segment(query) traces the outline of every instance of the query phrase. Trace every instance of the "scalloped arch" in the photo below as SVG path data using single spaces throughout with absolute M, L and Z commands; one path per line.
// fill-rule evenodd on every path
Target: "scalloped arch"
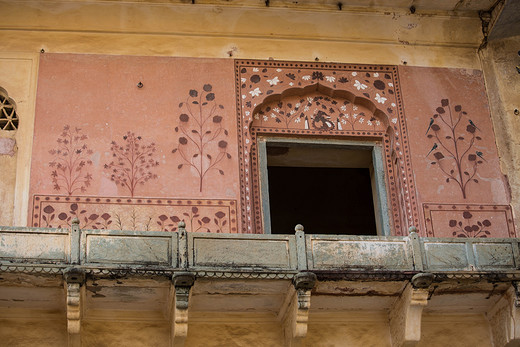
M 345 99 L 355 105 L 359 105 L 365 108 L 373 114 L 376 118 L 383 120 L 387 133 L 393 135 L 394 131 L 390 124 L 390 119 L 388 115 L 374 104 L 371 100 L 364 97 L 358 96 L 351 92 L 346 90 L 330 88 L 318 83 L 317 83 L 301 88 L 302 87 L 286 88 L 283 92 L 266 96 L 253 110 L 252 115 L 257 114 L 261 109 L 270 104 L 291 97 L 297 96 L 302 97 L 314 93 L 318 93 L 333 99 Z M 248 126 L 250 130 L 256 120 L 252 117 Z

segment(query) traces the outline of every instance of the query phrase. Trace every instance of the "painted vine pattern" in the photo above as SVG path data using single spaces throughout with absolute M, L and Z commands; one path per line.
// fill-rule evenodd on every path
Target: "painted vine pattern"
M 162 231 L 177 231 L 177 223 L 181 221 L 185 221 L 187 225 L 186 226 L 187 231 L 200 232 L 212 232 L 210 225 L 212 219 L 207 216 L 201 216 L 198 207 L 193 206 L 189 212 L 183 212 L 180 218 L 176 215 L 168 216 L 164 214 L 159 216 L 157 223 L 160 227 Z M 226 217 L 226 213 L 222 211 L 217 211 L 214 215 L 213 220 L 215 227 L 214 232 L 219 233 L 224 233 L 223 227 L 227 224 L 227 220 L 223 218 Z
M 179 125 L 174 129 L 179 135 L 177 146 L 171 152 L 179 154 L 182 163 L 178 165 L 179 171 L 185 166 L 194 170 L 198 179 L 199 192 L 203 191 L 204 180 L 209 172 L 214 170 L 224 176 L 224 172 L 219 165 L 224 158 L 231 159 L 226 138 L 229 135 L 228 130 L 223 127 L 223 118 L 224 106 L 216 103 L 216 97 L 212 90 L 213 88 L 211 84 L 205 84 L 201 90 L 193 89 L 189 91 L 187 99 L 179 104 L 180 113 L 179 118 Z
M 142 142 L 142 136 L 136 136 L 135 133 L 129 131 L 123 137 L 123 145 L 119 145 L 115 140 L 111 142 L 111 150 L 113 160 L 109 163 L 104 165 L 104 169 L 110 177 L 110 179 L 118 185 L 128 189 L 131 197 L 133 197 L 139 185 L 143 185 L 150 180 L 159 178 L 152 169 L 156 167 L 160 164 L 154 157 L 156 150 L 155 142 L 152 142 L 147 144 Z
M 92 164 L 91 156 L 93 152 L 87 145 L 88 136 L 82 132 L 81 128 L 65 125 L 57 140 L 57 147 L 48 152 L 53 156 L 53 160 L 49 162 L 49 167 L 52 167 L 51 176 L 54 190 L 59 191 L 64 190 L 69 196 L 79 192 L 84 193 L 90 185 L 93 176 L 87 170 Z
M 431 164 L 436 165 L 446 177 L 446 183 L 454 182 L 459 187 L 464 199 L 466 199 L 468 186 L 469 183 L 480 183 L 476 177 L 479 165 L 483 164 L 485 160 L 482 152 L 475 149 L 476 141 L 480 141 L 483 139 L 477 134 L 480 130 L 477 126 L 468 116 L 467 112 L 463 110 L 461 105 L 450 106 L 449 99 L 441 99 L 441 106 L 437 107 L 436 112 L 430 119 L 426 134 L 427 138 L 434 140 L 433 146 L 426 157 L 432 155 L 434 159 Z
M 462 220 L 451 219 L 448 224 L 451 229 L 452 227 L 452 236 L 456 237 L 460 237 L 485 238 L 492 234 L 489 229 L 493 223 L 489 219 L 479 220 L 472 222 L 473 216 L 469 211 L 464 211 L 462 214 Z

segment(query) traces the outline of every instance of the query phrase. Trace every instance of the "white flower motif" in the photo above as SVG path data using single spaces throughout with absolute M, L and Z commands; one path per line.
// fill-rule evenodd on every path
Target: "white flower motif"
M 346 111 L 347 108 L 346 105 L 343 105 L 339 108 L 343 111 Z
M 250 115 L 250 111 L 245 111 L 245 115 L 248 116 Z
M 277 72 L 281 72 L 283 70 L 281 69 L 276 69 Z
M 302 105 L 300 103 L 296 103 L 295 106 L 295 108 L 298 108 Z
M 247 82 L 246 81 L 246 78 L 243 78 L 242 76 L 241 81 L 243 83 Z
M 311 97 L 307 97 L 307 101 L 310 103 L 314 102 L 313 101 L 313 98 Z
M 379 73 L 375 73 L 374 72 L 373 77 L 379 77 Z
M 354 105 L 353 108 L 354 111 L 358 110 L 358 106 Z
M 292 110 L 288 113 L 291 115 L 294 115 L 296 112 L 296 110 Z
M 357 76 L 357 72 L 352 72 L 352 76 Z
M 254 97 L 258 96 L 262 93 L 258 87 L 257 88 L 251 91 L 248 92 Z
M 353 114 L 353 118 L 356 119 L 357 119 L 358 115 L 359 114 Z
M 289 82 L 289 85 L 292 86 L 295 84 L 293 82 Z
M 378 127 L 380 124 L 381 124 L 379 120 L 376 120 L 375 122 Z
M 380 96 L 377 92 L 376 95 L 375 100 L 379 103 L 384 104 L 387 99 L 387 98 Z
M 311 76 L 310 75 L 306 75 L 302 77 L 303 80 L 307 80 L 306 81 L 311 79 Z
M 346 114 L 343 116 L 347 119 L 350 117 L 349 114 Z
M 367 122 L 367 125 L 371 126 L 372 124 L 372 123 L 369 119 Z
M 278 112 L 280 111 L 280 109 L 276 107 L 277 108 L 273 108 L 273 111 Z
M 268 119 L 267 115 L 264 115 L 263 117 L 263 121 L 268 121 Z
M 258 113 L 254 115 L 254 117 L 257 121 L 259 118 L 259 114 Z
M 277 116 L 273 113 L 270 114 L 271 118 L 276 118 Z
M 335 82 L 335 77 L 331 76 L 325 76 L 326 80 L 329 82 Z
M 242 99 L 245 99 L 246 97 L 246 95 L 242 95 Z
M 260 70 L 257 68 L 253 68 L 252 70 L 253 72 L 257 72 Z
M 305 112 L 309 111 L 311 109 L 307 106 L 305 106 L 304 109 Z
M 300 123 L 301 119 L 302 118 L 297 117 L 294 121 L 296 123 Z
M 342 119 L 341 122 L 342 124 L 346 124 L 348 122 L 344 119 Z
M 397 122 L 397 118 L 394 118 L 390 121 L 392 121 L 392 123 L 396 124 Z
M 354 87 L 355 87 L 359 90 L 363 89 L 363 90 L 367 88 L 368 87 L 364 84 L 363 84 L 357 80 L 355 80 Z
M 389 87 L 393 87 L 393 83 L 389 82 L 388 85 Z
M 268 84 L 269 82 L 271 86 L 276 85 L 278 84 L 279 80 L 277 76 L 276 75 L 273 79 L 269 80 L 267 80 Z
M 359 120 L 359 122 L 361 125 L 364 121 L 364 118 L 361 117 Z
M 391 106 L 394 107 L 397 105 L 395 103 L 391 103 Z

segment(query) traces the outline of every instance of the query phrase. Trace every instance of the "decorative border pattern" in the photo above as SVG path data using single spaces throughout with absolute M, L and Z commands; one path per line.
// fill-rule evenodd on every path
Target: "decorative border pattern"
M 446 204 L 428 203 L 424 203 L 423 206 L 426 229 L 426 237 L 435 237 L 434 233 L 432 212 L 437 211 L 444 211 L 449 212 L 456 211 L 460 211 L 461 213 L 468 212 L 477 214 L 479 212 L 503 212 L 507 224 L 509 237 L 516 238 L 514 222 L 512 214 L 512 208 L 508 205 L 496 205 L 474 204 Z
M 190 222 L 201 231 L 209 231 L 205 226 L 221 226 L 222 232 L 233 233 L 238 233 L 236 200 L 220 199 L 186 199 L 162 198 L 103 197 L 69 196 L 48 195 L 34 195 L 31 227 L 42 227 L 45 222 L 44 216 L 54 214 L 53 220 L 61 220 L 63 227 L 68 227 L 70 222 L 67 218 L 73 215 L 80 218 L 80 223 L 86 223 L 88 228 L 99 229 L 120 229 L 113 223 L 107 223 L 108 219 L 101 212 L 91 211 L 86 212 L 87 208 L 83 211 L 78 208 L 66 218 L 59 215 L 58 206 L 64 206 L 68 210 L 71 204 L 84 206 L 95 205 L 107 205 L 119 208 L 132 207 L 152 207 L 157 218 L 157 225 L 153 219 L 151 231 L 157 229 L 158 223 L 161 231 L 175 231 L 178 221 L 185 220 L 189 228 Z M 53 211 L 49 213 L 44 210 L 53 204 Z M 205 210 L 212 210 L 208 216 L 204 215 Z M 105 225 L 96 227 L 98 220 Z M 218 210 L 216 218 L 213 218 L 214 210 Z M 167 217 L 174 212 L 176 218 Z M 79 227 L 86 228 L 82 224 Z
M 236 99 L 240 166 L 241 212 L 242 224 L 246 233 L 262 233 L 261 207 L 259 201 L 258 168 L 258 155 L 256 147 L 256 134 L 267 133 L 285 135 L 293 135 L 363 138 L 369 138 L 383 142 L 385 155 L 385 166 L 389 192 L 389 202 L 392 207 L 391 219 L 393 223 L 392 228 L 394 235 L 406 235 L 409 226 L 419 225 L 419 215 L 416 198 L 415 185 L 410 155 L 403 105 L 396 66 L 378 65 L 362 65 L 265 61 L 251 60 L 235 60 Z M 387 132 L 365 130 L 361 131 L 289 129 L 276 129 L 252 127 L 254 111 L 275 95 L 280 95 L 288 89 L 301 89 L 315 84 L 333 91 L 343 91 L 353 94 L 356 99 L 363 99 L 365 103 L 371 104 L 377 113 L 387 116 L 389 127 Z M 383 93 L 377 80 L 379 75 L 384 75 L 388 82 L 384 86 L 387 93 Z M 399 162 L 400 172 L 396 172 L 393 161 Z M 405 206 L 400 206 L 401 199 Z

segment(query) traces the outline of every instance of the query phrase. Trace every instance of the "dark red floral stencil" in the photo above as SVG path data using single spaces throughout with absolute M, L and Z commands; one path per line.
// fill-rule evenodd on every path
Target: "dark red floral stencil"
M 453 219 L 449 220 L 449 227 L 453 229 L 452 235 L 458 237 L 478 237 L 483 238 L 487 237 L 492 234 L 488 229 L 493 225 L 489 219 L 479 220 L 474 221 L 473 218 L 474 216 L 468 211 L 463 211 L 461 219 Z
M 93 176 L 88 172 L 88 168 L 92 165 L 91 156 L 93 152 L 87 145 L 88 136 L 82 132 L 81 128 L 65 125 L 62 132 L 57 140 L 57 147 L 48 152 L 54 157 L 48 166 L 52 168 L 51 175 L 52 182 L 55 191 L 65 191 L 69 196 L 79 192 L 84 193 L 90 185 Z
M 183 167 L 190 168 L 195 171 L 198 180 L 199 192 L 203 191 L 204 180 L 209 172 L 215 170 L 221 175 L 225 174 L 223 169 L 218 166 L 223 159 L 231 159 L 231 155 L 228 151 L 228 143 L 226 139 L 229 135 L 227 130 L 223 127 L 224 106 L 216 102 L 216 98 L 211 84 L 205 84 L 201 90 L 190 90 L 186 99 L 179 104 L 180 113 L 179 118 L 179 125 L 175 128 L 175 132 L 179 134 L 177 147 L 172 150 L 172 153 L 177 153 L 180 158 L 181 163 L 177 166 L 180 171 Z
M 175 199 L 129 198 L 110 197 L 110 198 L 55 196 L 35 195 L 33 201 L 32 227 L 68 228 L 74 218 L 78 218 L 82 229 L 107 229 L 126 230 L 177 231 L 179 221 L 186 222 L 186 230 L 196 232 L 231 233 L 237 233 L 237 213 L 235 200 L 197 200 Z
M 382 143 L 384 152 L 384 162 L 390 198 L 392 230 L 395 235 L 404 235 L 409 225 L 420 225 L 415 193 L 415 186 L 398 78 L 397 68 L 392 66 L 360 65 L 244 60 L 236 60 L 235 73 L 237 93 L 237 102 L 241 189 L 242 222 L 248 233 L 263 233 L 258 178 L 258 155 L 256 145 L 256 134 L 265 133 L 281 136 L 315 136 L 358 138 Z M 403 194 L 404 210 L 399 207 L 399 194 Z M 393 158 L 398 161 L 400 170 L 396 173 Z M 396 190 L 398 180 L 403 190 Z
M 486 205 L 464 204 L 437 204 L 431 203 L 423 205 L 427 232 L 427 236 L 444 237 L 515 237 L 515 229 L 510 206 L 506 205 Z
M 122 138 L 124 143 L 120 145 L 115 141 L 111 142 L 112 161 L 104 165 L 105 172 L 109 175 L 110 179 L 118 185 L 128 189 L 130 196 L 133 197 L 138 185 L 143 185 L 147 182 L 158 177 L 152 169 L 160 164 L 153 156 L 156 150 L 154 142 L 148 143 L 144 143 L 141 136 L 137 136 L 132 132 L 128 132 Z
M 485 162 L 482 152 L 476 149 L 476 142 L 481 141 L 480 130 L 463 109 L 461 105 L 450 105 L 449 99 L 441 99 L 441 105 L 436 110 L 436 112 L 430 119 L 426 133 L 427 137 L 433 141 L 431 149 L 427 156 L 434 159 L 431 164 L 436 165 L 446 177 L 446 183 L 453 183 L 457 185 L 462 193 L 462 197 L 466 200 L 468 187 L 479 182 L 476 176 L 479 166 Z

